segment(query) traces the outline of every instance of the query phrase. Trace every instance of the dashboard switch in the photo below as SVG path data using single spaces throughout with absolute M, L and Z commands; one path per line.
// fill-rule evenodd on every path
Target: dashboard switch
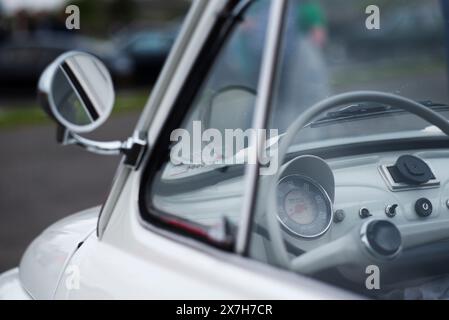
M 396 204 L 392 204 L 394 205 L 389 205 L 385 208 L 385 212 L 388 217 L 392 218 L 396 216 L 397 212 L 397 210 L 396 212 L 398 205 Z
M 359 210 L 359 214 L 360 218 L 365 219 L 371 217 L 372 215 L 368 209 L 364 207 Z
M 417 200 L 415 204 L 415 210 L 417 214 L 421 217 L 427 217 L 431 215 L 433 210 L 433 208 L 432 204 L 430 200 L 426 198 L 422 198 L 418 200 Z

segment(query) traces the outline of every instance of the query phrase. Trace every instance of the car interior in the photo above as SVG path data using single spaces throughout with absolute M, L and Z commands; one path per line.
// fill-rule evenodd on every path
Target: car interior
M 260 176 L 248 256 L 261 262 L 315 278 L 363 295 L 380 299 L 449 299 L 449 173 L 446 162 L 449 156 L 448 80 L 446 27 L 444 17 L 448 14 L 445 1 L 391 1 L 384 19 L 390 31 L 377 33 L 343 22 L 344 14 L 336 10 L 336 2 L 324 1 L 290 1 L 291 9 L 297 4 L 299 12 L 312 3 L 327 15 L 319 24 L 316 15 L 314 22 L 293 34 L 295 16 L 290 9 L 287 16 L 277 90 L 270 116 L 270 128 L 279 129 L 279 142 L 277 146 L 279 165 L 274 175 Z M 150 183 L 145 197 L 154 214 L 167 214 L 206 228 L 212 228 L 225 219 L 237 229 L 245 189 L 243 165 L 174 165 L 167 161 L 161 167 L 156 179 Z M 257 70 L 237 76 L 224 67 L 225 53 L 214 66 L 184 124 L 189 130 L 192 120 L 205 119 L 208 128 L 227 129 L 249 128 L 251 109 L 257 95 Z M 242 23 L 242 33 L 258 30 L 252 23 L 250 30 L 245 29 L 245 23 L 261 12 L 249 9 Z M 345 14 L 358 18 L 356 1 L 350 1 Z M 231 50 L 239 37 L 233 36 L 226 47 L 229 57 L 236 52 Z M 423 27 L 410 29 L 411 22 L 419 16 Z M 410 8 L 399 17 L 394 14 L 405 7 Z M 326 46 L 321 37 L 322 28 L 326 29 Z M 427 31 L 436 37 L 428 43 Z M 254 62 L 255 70 L 260 62 L 260 55 Z M 379 274 L 378 281 L 371 277 L 375 273 Z

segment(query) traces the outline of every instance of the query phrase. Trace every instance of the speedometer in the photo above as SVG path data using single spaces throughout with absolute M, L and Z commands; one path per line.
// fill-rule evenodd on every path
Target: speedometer
M 289 175 L 279 181 L 277 189 L 277 197 L 278 217 L 283 226 L 289 231 L 298 236 L 306 238 L 314 238 L 323 235 L 329 228 L 331 224 L 333 214 L 332 203 L 326 191 L 318 183 L 307 177 L 299 175 Z

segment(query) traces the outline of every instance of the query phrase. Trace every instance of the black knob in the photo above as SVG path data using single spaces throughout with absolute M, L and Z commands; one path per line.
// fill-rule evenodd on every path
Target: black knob
M 427 217 L 431 215 L 433 210 L 433 208 L 432 204 L 430 200 L 426 198 L 422 198 L 418 200 L 417 200 L 415 204 L 415 210 L 417 214 L 421 217 Z
M 410 155 L 404 155 L 399 157 L 395 165 L 390 170 L 395 181 L 404 183 L 412 185 L 420 185 L 426 183 L 430 180 L 434 178 L 434 176 L 429 166 L 421 159 L 417 157 Z
M 398 206 L 397 204 L 392 204 L 394 205 L 388 205 L 385 210 L 387 216 L 391 218 L 395 216 L 396 216 L 396 210 Z
M 369 223 L 366 229 L 366 235 L 367 243 L 371 250 L 377 254 L 383 256 L 392 256 L 396 254 L 400 251 L 402 243 L 402 239 L 401 234 L 397 227 L 392 223 L 388 221 L 384 220 L 377 220 Z

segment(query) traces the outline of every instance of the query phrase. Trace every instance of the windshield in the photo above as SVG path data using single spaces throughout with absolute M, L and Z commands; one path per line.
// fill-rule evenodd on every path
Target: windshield
M 425 1 L 409 0 L 377 1 L 373 8 L 368 8 L 366 2 L 355 0 L 333 1 L 296 1 L 290 1 L 283 45 L 281 74 L 278 83 L 277 95 L 271 120 L 271 126 L 283 132 L 302 112 L 314 104 L 328 97 L 341 93 L 362 90 L 373 90 L 396 94 L 421 102 L 426 102 L 430 107 L 434 104 L 439 106 L 439 112 L 445 116 L 449 114 L 444 106 L 448 103 L 447 58 L 448 53 L 445 17 L 447 13 L 445 2 L 434 0 Z M 411 114 L 396 112 L 388 112 L 388 106 L 383 110 L 379 109 L 379 105 L 370 106 L 362 105 L 363 108 L 352 106 L 353 113 L 342 117 L 340 111 L 351 106 L 338 106 L 334 111 L 320 116 L 317 120 L 324 119 L 333 121 L 321 121 L 301 131 L 298 142 L 309 142 L 356 137 L 362 140 L 368 136 L 382 134 L 394 136 L 399 133 L 409 132 L 416 135 L 433 133 L 438 135 L 438 130 L 433 130 L 428 123 Z
M 278 149 L 279 167 L 273 176 L 254 178 L 255 199 L 247 202 L 254 206 L 249 254 L 253 258 L 369 296 L 382 299 L 447 298 L 447 269 L 436 271 L 437 258 L 449 258 L 447 238 L 449 223 L 447 217 L 447 185 L 449 178 L 447 167 L 447 139 L 445 135 L 448 115 L 447 17 L 449 5 L 447 0 L 389 0 L 385 1 L 335 0 L 289 0 L 281 50 L 277 66 L 275 95 L 270 111 L 270 126 L 285 134 Z M 440 129 L 412 113 L 403 111 L 400 106 L 438 125 Z M 427 283 L 426 278 L 443 276 L 433 283 Z M 426 116 L 422 114 L 430 114 L 439 120 Z
M 189 78 L 198 85 L 190 100 L 179 99 L 182 108 L 180 126 L 171 132 L 170 141 L 163 139 L 151 165 L 158 167 L 143 176 L 144 219 L 151 222 L 155 218 L 164 226 L 215 245 L 242 252 L 257 260 L 366 294 L 384 298 L 392 297 L 395 289 L 412 288 L 416 280 L 437 274 L 433 255 L 414 255 L 424 245 L 438 245 L 427 252 L 444 252 L 445 266 L 449 262 L 446 239 L 449 233 L 448 202 L 447 142 L 439 129 L 413 114 L 399 110 L 400 104 L 445 128 L 444 117 L 448 117 L 447 42 L 445 21 L 447 2 L 438 0 L 376 0 L 374 5 L 358 0 L 289 0 L 286 12 L 280 55 L 263 55 L 274 48 L 266 28 L 278 26 L 282 2 L 259 0 L 238 3 L 228 16 L 235 23 L 213 59 L 200 59 L 200 64 L 212 63 L 200 82 L 196 77 Z M 382 273 L 382 290 L 374 292 L 365 280 L 372 267 Z M 353 101 L 348 105 L 334 105 L 336 94 L 364 100 L 385 97 L 380 101 Z M 269 128 L 253 128 L 256 119 L 261 120 L 266 102 Z M 312 119 L 310 108 L 323 100 L 328 102 L 317 106 L 326 111 Z M 293 122 L 301 116 L 299 125 L 286 133 Z M 254 140 L 266 148 L 256 151 Z M 253 129 L 252 142 L 245 133 Z M 356 91 L 378 91 L 374 94 L 360 93 Z M 423 141 L 415 142 L 414 137 L 424 137 Z M 252 162 L 256 153 L 259 164 Z M 405 265 L 411 273 L 402 272 Z M 296 141 L 290 143 L 297 131 Z

